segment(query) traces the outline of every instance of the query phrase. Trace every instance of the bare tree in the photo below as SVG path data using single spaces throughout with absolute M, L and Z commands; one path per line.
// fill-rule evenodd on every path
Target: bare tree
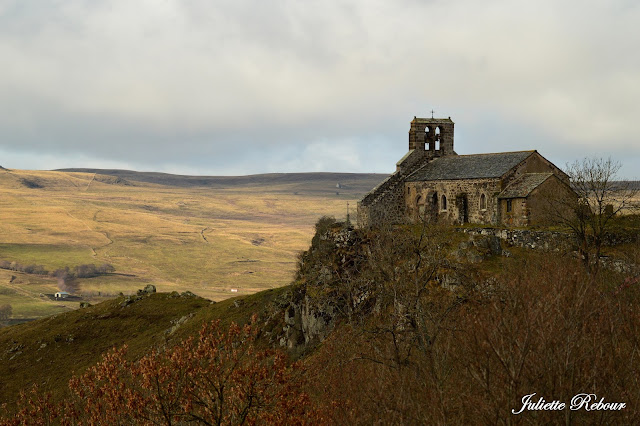
M 612 221 L 616 215 L 638 209 L 633 200 L 639 191 L 628 181 L 620 181 L 617 176 L 622 164 L 609 158 L 585 158 L 566 165 L 565 173 L 570 177 L 570 185 L 576 196 L 567 196 L 566 192 L 558 191 L 549 197 L 549 214 L 558 222 L 570 228 L 576 240 L 577 249 L 588 272 L 594 274 L 598 273 L 602 252 L 602 248 L 611 229 Z

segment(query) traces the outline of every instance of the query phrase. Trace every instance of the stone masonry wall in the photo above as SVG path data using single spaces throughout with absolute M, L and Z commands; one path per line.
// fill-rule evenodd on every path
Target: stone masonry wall
M 405 206 L 404 193 L 404 183 L 406 178 L 409 174 L 429 161 L 433 158 L 428 152 L 423 151 L 413 150 L 408 153 L 397 165 L 397 170 L 374 189 L 357 204 L 357 222 L 359 227 L 368 227 L 376 224 L 389 223 L 395 224 L 400 223 L 406 223 L 408 218 Z
M 513 198 L 511 199 L 502 199 L 498 200 L 499 204 L 500 224 L 507 226 L 518 227 L 529 226 L 529 218 L 530 212 L 528 207 L 527 198 Z M 511 201 L 511 211 L 508 211 L 508 205 Z
M 570 234 L 556 231 L 538 231 L 523 229 L 481 228 L 458 228 L 456 231 L 475 236 L 495 236 L 506 242 L 508 245 L 533 249 L 538 249 L 546 251 L 562 251 L 570 249 L 574 241 L 574 237 Z
M 437 217 L 437 221 L 445 221 L 449 223 L 462 223 L 462 197 L 466 195 L 467 203 L 467 215 L 469 223 L 498 224 L 496 195 L 500 190 L 500 179 L 484 179 L 462 180 L 453 180 L 410 182 L 405 183 L 405 207 L 411 220 L 416 222 L 421 216 L 421 203 L 427 212 L 427 217 L 433 220 Z M 480 209 L 481 197 L 484 193 L 485 199 L 485 209 Z M 442 195 L 446 196 L 447 202 L 447 208 L 443 210 Z M 437 194 L 437 207 L 433 203 L 433 194 Z

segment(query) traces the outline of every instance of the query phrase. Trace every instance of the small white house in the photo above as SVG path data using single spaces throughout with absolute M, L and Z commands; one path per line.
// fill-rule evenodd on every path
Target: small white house
M 60 291 L 62 292 L 56 292 L 54 296 L 57 299 L 62 299 L 66 298 L 70 296 L 70 293 L 69 293 L 65 291 Z

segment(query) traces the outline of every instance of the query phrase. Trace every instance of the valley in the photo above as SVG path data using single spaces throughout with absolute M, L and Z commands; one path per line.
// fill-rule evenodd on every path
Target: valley
M 245 295 L 288 284 L 295 269 L 297 253 L 307 248 L 313 232 L 313 225 L 323 214 L 345 219 L 348 204 L 354 217 L 356 201 L 383 179 L 384 175 L 315 173 L 258 175 L 238 177 L 194 177 L 122 171 L 32 171 L 2 169 L 0 173 L 0 261 L 22 265 L 40 265 L 49 275 L 41 275 L 0 268 L 0 305 L 12 305 L 11 322 L 19 322 L 75 309 L 83 302 L 95 303 L 122 294 L 130 294 L 148 284 L 154 284 L 161 292 L 190 291 L 208 299 L 218 301 L 232 296 Z M 52 295 L 61 289 L 61 283 L 51 273 L 57 270 L 92 264 L 113 266 L 114 271 L 104 275 L 74 279 L 75 298 L 55 300 Z

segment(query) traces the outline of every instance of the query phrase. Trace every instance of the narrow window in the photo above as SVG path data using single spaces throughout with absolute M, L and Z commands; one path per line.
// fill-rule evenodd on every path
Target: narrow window
M 429 134 L 430 130 L 429 126 L 425 127 L 425 150 L 430 150 L 430 145 L 429 140 L 431 139 Z
M 507 212 L 511 212 L 512 210 L 512 200 L 510 199 L 508 200 L 507 201 Z
M 480 199 L 480 209 L 482 210 L 486 210 L 486 198 L 485 194 L 481 194 Z
M 447 199 L 445 195 L 442 195 L 441 201 L 442 209 L 443 210 L 447 210 Z
M 416 205 L 417 209 L 418 217 L 421 218 L 424 216 L 425 210 L 424 200 L 423 200 L 421 195 L 418 195 L 416 198 Z
M 437 192 L 433 194 L 432 199 L 432 203 L 435 209 L 437 209 L 438 205 L 438 196 Z

